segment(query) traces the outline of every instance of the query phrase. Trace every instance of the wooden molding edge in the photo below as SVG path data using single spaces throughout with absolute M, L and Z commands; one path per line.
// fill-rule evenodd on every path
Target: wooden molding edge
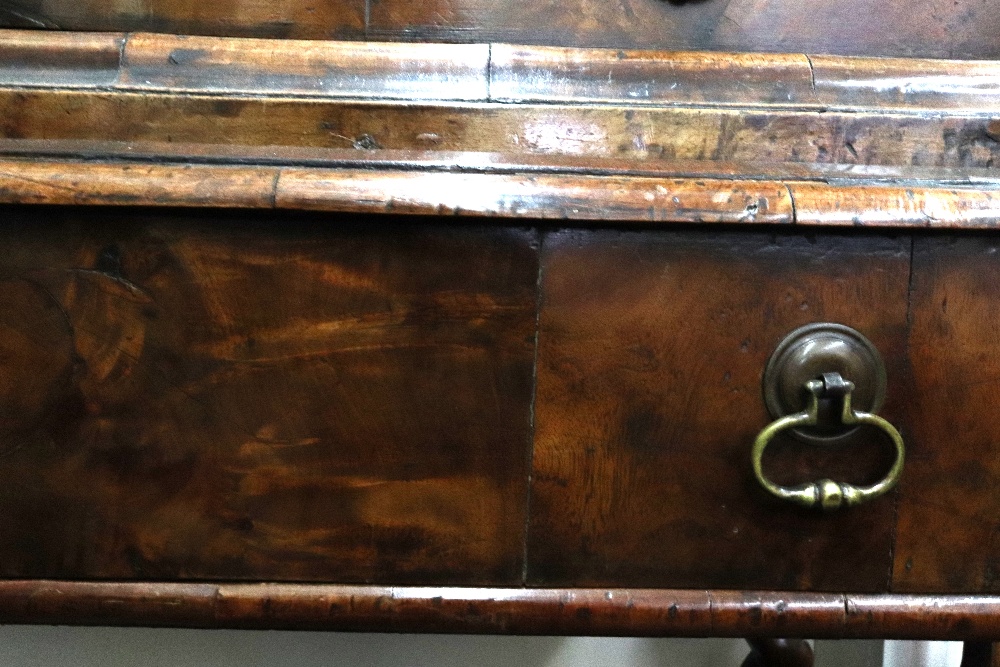
M 604 224 L 653 225 L 668 223 L 755 223 L 824 226 L 931 228 L 992 228 L 1000 224 L 1000 180 L 987 170 L 909 170 L 904 168 L 771 165 L 707 162 L 656 162 L 451 153 L 223 147 L 126 145 L 79 142 L 48 143 L 0 141 L 0 204 L 182 206 L 304 210 L 352 213 L 483 216 L 508 219 L 569 220 Z
M 114 90 L 119 92 L 166 91 L 194 93 L 361 99 L 507 103 L 618 104 L 634 106 L 693 106 L 860 111 L 876 109 L 896 113 L 940 113 L 995 116 L 1000 102 L 1000 62 L 982 61 L 814 56 L 803 54 L 738 54 L 734 53 L 633 51 L 484 44 L 384 43 L 180 36 L 143 33 L 76 33 L 0 30 L 0 86 Z
M 711 591 L 698 590 L 417 587 L 304 584 L 94 582 L 25 580 L 0 582 L 0 623 L 332 630 L 347 631 L 467 633 L 477 634 L 648 636 L 763 636 L 834 638 L 914 638 L 960 640 L 1000 638 L 1000 597 L 947 595 L 847 595 L 822 593 Z

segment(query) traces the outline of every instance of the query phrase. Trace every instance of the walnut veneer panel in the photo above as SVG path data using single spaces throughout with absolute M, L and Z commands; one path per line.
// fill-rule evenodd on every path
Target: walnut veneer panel
M 394 38 L 475 41 L 487 40 L 568 46 L 595 46 L 619 48 L 710 49 L 828 53 L 861 55 L 995 58 L 1000 52 L 996 29 L 1000 17 L 1000 4 L 992 0 L 844 0 L 840 2 L 777 0 L 684 1 L 644 0 L 541 0 L 529 3 L 512 0 L 433 0 L 419 4 L 405 0 L 371 0 L 369 36 Z
M 523 230 L 396 225 L 356 227 L 349 217 L 323 220 L 248 214 L 186 213 L 160 217 L 133 211 L 7 208 L 0 237 L 0 352 L 5 370 L 0 387 L 0 572 L 5 577 L 150 579 L 235 579 L 412 582 L 517 583 L 521 577 L 536 309 L 537 252 L 534 234 Z
M 487 107 L 351 101 L 333 103 L 307 100 L 193 96 L 153 93 L 64 92 L 0 89 L 0 132 L 4 137 L 26 139 L 193 143 L 212 145 L 281 146 L 343 149 L 383 148 L 391 150 L 496 152 L 511 155 L 541 155 L 616 158 L 653 161 L 692 160 L 737 160 L 757 162 L 763 168 L 773 162 L 824 164 L 988 168 L 1000 161 L 1000 126 L 987 118 L 937 115 L 893 117 L 881 112 L 757 111 L 739 109 L 630 108 L 618 105 L 593 107 L 558 104 L 498 104 Z
M 0 0 L 0 26 L 72 30 L 173 32 L 188 34 L 320 39 L 339 38 L 461 41 L 466 42 L 503 41 L 547 45 L 653 49 L 691 49 L 805 52 L 864 55 L 990 58 L 1000 55 L 997 26 L 1000 21 L 1000 5 L 994 0 L 745 0 L 543 0 L 527 3 L 516 0 L 335 0 L 319 3 L 312 0 L 229 0 L 207 3 L 190 0 L 146 0 L 138 4 L 103 0 Z
M 551 233 L 543 239 L 542 288 L 528 574 L 531 584 L 565 586 L 640 586 L 881 591 L 888 586 L 895 500 L 892 494 L 859 508 L 827 515 L 797 508 L 770 497 L 754 480 L 749 463 L 750 444 L 768 421 L 759 384 L 768 356 L 785 334 L 806 322 L 829 321 L 851 325 L 866 334 L 885 356 L 890 382 L 884 416 L 893 421 L 906 397 L 904 382 L 909 239 L 862 234 L 809 237 L 762 233 L 633 232 L 576 230 Z M 811 447 L 789 439 L 769 450 L 764 467 L 779 484 L 791 484 L 823 477 L 868 484 L 882 476 L 891 462 L 890 448 L 873 437 L 847 447 Z
M 949 591 L 987 592 L 1000 590 L 1000 422 L 997 418 L 997 380 L 1000 363 L 1000 303 L 996 297 L 1000 269 L 1000 241 L 991 235 L 917 237 L 915 248 L 910 354 L 914 373 L 908 458 L 902 484 L 893 589 L 906 592 Z

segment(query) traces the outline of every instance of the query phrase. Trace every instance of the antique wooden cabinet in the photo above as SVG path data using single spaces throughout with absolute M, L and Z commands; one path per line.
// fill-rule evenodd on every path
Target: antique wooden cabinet
M 992 0 L 695 1 L 407 2 L 400 0 L 242 0 L 238 2 L 1 0 L 0 10 L 0 375 L 0 621 L 463 632 L 995 639 L 1000 636 L 1000 426 L 995 407 L 1000 366 L 1000 191 L 1000 64 L 1000 4 Z M 876 367 L 861 374 L 799 328 L 816 325 Z M 821 425 L 798 432 L 763 430 L 784 414 L 805 416 L 813 390 Z M 782 355 L 800 355 L 804 376 L 783 376 Z M 834 480 L 795 490 L 808 508 L 775 496 L 822 477 Z M 836 421 L 878 413 L 859 427 Z

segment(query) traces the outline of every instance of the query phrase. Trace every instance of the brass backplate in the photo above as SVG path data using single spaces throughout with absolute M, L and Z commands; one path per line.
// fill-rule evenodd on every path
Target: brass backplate
M 855 409 L 864 412 L 878 412 L 884 401 L 887 381 L 884 363 L 877 349 L 865 336 L 853 328 L 838 323 L 813 323 L 794 330 L 781 341 L 769 359 L 763 378 L 764 401 L 770 414 L 775 419 L 804 410 L 807 404 L 806 383 L 819 377 L 824 373 L 838 373 L 855 384 L 852 401 Z M 839 401 L 832 399 L 821 403 L 819 426 L 791 431 L 798 438 L 812 443 L 831 444 L 848 441 L 857 429 L 843 427 L 839 422 Z

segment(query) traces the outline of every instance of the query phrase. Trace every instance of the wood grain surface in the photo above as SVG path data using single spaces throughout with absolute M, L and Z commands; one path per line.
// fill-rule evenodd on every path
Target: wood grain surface
M 985 229 L 1000 225 L 1000 66 L 990 61 L 864 58 L 839 55 L 997 57 L 1000 5 L 890 0 L 873 20 L 861 12 L 868 0 L 803 4 L 572 0 L 515 7 L 506 0 L 404 3 L 395 0 L 198 5 L 155 0 L 139 9 L 52 0 L 0 0 L 0 25 L 306 38 L 441 39 L 475 44 L 305 41 L 114 33 L 0 30 L 0 320 L 0 575 L 12 579 L 251 581 L 556 587 L 539 589 L 416 589 L 0 581 L 0 622 L 146 622 L 198 626 L 620 634 L 727 634 L 995 638 L 998 601 L 902 593 L 998 593 L 996 420 L 991 419 L 997 336 L 992 236 L 906 232 L 924 228 Z M 882 414 L 901 427 L 911 452 L 899 491 L 868 506 L 827 516 L 788 507 L 764 494 L 750 475 L 748 446 L 767 421 L 758 386 L 768 356 L 782 336 L 803 323 L 826 320 L 852 325 L 871 338 L 889 363 L 889 401 Z M 873 482 L 888 468 L 888 449 L 865 439 L 829 450 L 780 441 L 764 464 L 779 484 L 829 477 L 856 483 Z M 740 593 L 727 588 L 831 592 L 827 594 Z M 313 209 L 317 215 L 233 209 Z M 693 590 L 611 591 L 610 586 Z M 487 227 L 472 216 L 510 218 Z M 486 44 L 496 38 L 542 45 Z
M 860 112 L 701 108 L 631 108 L 617 104 L 594 106 L 554 103 L 468 105 L 345 100 L 336 102 L 279 97 L 249 98 L 233 94 L 222 97 L 160 93 L 30 90 L 0 89 L 0 127 L 4 137 L 25 139 L 148 142 L 275 147 L 346 148 L 362 152 L 376 149 L 618 158 L 659 163 L 675 160 L 732 160 L 775 163 L 875 165 L 904 167 L 989 168 L 1000 163 L 1000 143 L 990 133 L 997 134 L 993 118 L 931 112 L 924 115 L 890 115 L 871 108 Z
M 797 53 L 752 54 L 729 52 L 572 48 L 506 44 L 466 44 L 315 41 L 207 37 L 142 33 L 124 34 L 63 33 L 0 29 L 0 83 L 9 86 L 52 84 L 58 87 L 149 91 L 167 89 L 218 94 L 223 92 L 325 97 L 436 99 L 458 101 L 614 103 L 626 106 L 702 105 L 837 110 L 947 111 L 995 116 L 1000 90 L 1000 65 L 994 61 L 828 56 Z
M 906 313 L 909 260 L 909 239 L 867 235 L 802 237 L 783 234 L 586 231 L 565 230 L 546 235 L 543 246 L 537 394 L 528 558 L 529 583 L 546 586 L 638 586 L 885 591 L 889 577 L 895 500 L 891 494 L 850 512 L 818 514 L 772 499 L 753 479 L 747 460 L 750 444 L 769 420 L 761 396 L 761 377 L 769 355 L 787 333 L 808 322 L 832 321 L 853 326 L 870 338 L 885 357 L 891 384 L 884 415 L 892 421 L 905 409 Z M 764 466 L 778 484 L 802 483 L 823 477 L 868 484 L 883 476 L 891 463 L 890 449 L 875 436 L 844 447 L 810 447 L 791 439 L 769 449 Z
M 72 30 L 169 32 L 190 34 L 320 39 L 341 38 L 480 42 L 497 41 L 546 45 L 652 49 L 695 49 L 753 51 L 790 51 L 826 54 L 990 58 L 1000 54 L 996 31 L 1000 10 L 996 3 L 958 0 L 845 0 L 838 2 L 775 0 L 675 0 L 542 0 L 528 4 L 511 0 L 430 0 L 418 3 L 407 0 L 336 0 L 322 4 L 306 0 L 229 0 L 219 3 L 199 3 L 188 0 L 148 0 L 140 4 L 112 3 L 102 0 L 3 0 L 0 4 L 1 26 Z
M 914 254 L 910 354 L 914 382 L 910 411 L 911 444 L 906 476 L 902 484 L 893 589 L 901 592 L 956 590 L 987 592 L 1000 590 L 1000 485 L 1000 422 L 995 417 L 997 368 L 1000 363 L 1000 309 L 996 299 L 999 243 L 992 235 L 918 237 Z
M 345 160 L 342 154 L 307 153 L 304 160 L 312 166 L 281 166 L 296 159 L 264 155 L 259 165 L 244 166 L 246 155 L 201 153 L 197 162 L 182 158 L 169 164 L 131 156 L 105 163 L 72 151 L 61 159 L 32 159 L 31 151 L 14 150 L 18 157 L 0 160 L 0 204 L 38 204 L 287 209 L 337 212 L 568 220 L 654 226 L 689 223 L 791 224 L 803 227 L 992 228 L 1000 224 L 1000 188 L 993 175 L 976 170 L 935 172 L 901 170 L 842 172 L 775 165 L 762 171 L 778 177 L 788 172 L 817 181 L 769 180 L 750 165 L 690 163 L 663 169 L 624 168 L 621 162 L 543 163 L 514 160 L 504 166 L 504 156 L 457 156 L 458 164 L 448 164 L 438 156 L 395 154 Z M 955 181 L 949 184 L 937 180 L 944 173 Z
M 430 632 L 540 635 L 629 636 L 804 636 L 820 638 L 993 639 L 1000 637 L 1000 597 L 988 596 L 822 594 L 818 593 L 644 589 L 553 589 L 314 585 L 298 584 L 72 582 L 74 581 L 0 581 L 0 621 L 7 623 L 36 623 L 86 625 L 148 625 L 205 628 L 261 628 L 388 632 Z
M 65 88 L 88 88 L 113 85 L 116 81 L 126 37 L 124 34 L 104 33 L 59 33 L 46 31 L 4 30 L 0 32 L 0 79 L 26 86 L 52 84 Z M 3 19 L 3 8 L 0 4 L 0 19 Z
M 988 2 L 954 4 L 940 0 L 892 0 L 885 2 L 858 0 L 830 3 L 815 0 L 794 3 L 787 0 L 717 2 L 713 0 L 665 2 L 661 0 L 544 0 L 526 5 L 512 0 L 436 0 L 418 5 L 400 0 L 372 0 L 367 35 L 379 38 L 469 41 L 499 41 L 545 45 L 653 49 L 717 49 L 758 52 L 805 52 L 818 54 L 994 58 L 1000 51 L 995 31 L 1000 7 Z
M 358 208 L 370 209 L 370 203 L 384 203 L 382 212 L 414 213 L 584 220 L 598 219 L 629 224 L 679 222 L 771 224 L 793 222 L 793 211 L 787 188 L 781 183 L 762 181 L 739 182 L 719 180 L 628 178 L 583 176 L 512 175 L 432 173 L 428 174 L 390 173 L 371 175 L 356 173 L 320 173 L 303 169 L 286 169 L 279 176 L 275 205 L 282 208 L 330 210 L 332 193 L 349 210 L 359 201 Z
M 994 331 L 991 283 L 996 243 L 983 234 L 893 236 L 861 230 L 812 234 L 790 228 L 637 230 L 483 227 L 412 218 L 307 217 L 260 213 L 6 207 L 0 280 L 0 358 L 6 360 L 1 392 L 0 572 L 9 577 L 303 580 L 557 586 L 633 586 L 923 592 L 994 592 L 992 424 L 990 413 Z M 883 414 L 902 428 L 910 452 L 900 493 L 830 517 L 798 510 L 769 498 L 750 477 L 746 450 L 766 422 L 758 385 L 767 357 L 784 333 L 812 320 L 850 323 L 870 337 L 888 361 L 891 393 Z M 889 451 L 874 441 L 824 450 L 789 441 L 776 446 L 765 466 L 780 484 L 825 476 L 863 484 L 885 473 Z M 528 542 L 523 544 L 529 443 L 535 438 Z M 541 302 L 533 435 L 530 428 L 538 289 Z
M 828 186 L 809 183 L 790 183 L 789 191 L 795 205 L 796 221 L 801 224 L 842 226 L 903 227 L 954 227 L 966 229 L 995 228 L 999 221 L 996 212 L 1000 191 L 970 187 L 937 188 L 932 190 L 916 189 L 902 185 L 859 185 L 845 187 L 835 193 Z
M 128 90 L 215 93 L 258 93 L 272 89 L 287 95 L 321 95 L 328 97 L 424 99 L 484 100 L 488 97 L 487 74 L 490 47 L 486 44 L 474 45 L 363 43 L 315 41 L 295 41 L 275 44 L 273 40 L 251 39 L 223 40 L 201 37 L 181 37 L 170 35 L 135 34 L 130 36 L 122 51 L 121 71 L 117 87 Z
M 0 395 L 0 573 L 5 577 L 309 580 L 511 584 L 521 581 L 535 325 L 536 241 L 532 231 L 426 226 L 416 229 L 383 221 L 375 231 L 342 217 L 334 227 L 316 219 L 212 213 L 161 216 L 132 212 L 7 208 L 0 265 L 0 355 L 5 360 Z
M 183 142 L 0 138 L 0 157 L 25 162 L 59 161 L 65 164 L 87 161 L 94 166 L 141 164 L 167 166 L 226 166 L 268 168 L 364 169 L 370 171 L 406 171 L 478 174 L 601 176 L 744 181 L 778 180 L 831 187 L 888 187 L 905 183 L 915 187 L 943 189 L 980 189 L 984 195 L 991 187 L 1000 187 L 1000 180 L 992 168 L 767 161 L 716 159 L 637 160 L 631 157 L 585 156 L 562 153 L 557 154 L 469 151 L 374 149 L 232 144 L 187 143 Z
M 3 30 L 0 42 L 0 134 L 5 140 L 181 143 L 192 146 L 190 157 L 208 158 L 223 147 L 350 149 L 362 154 L 386 150 L 495 153 L 505 163 L 514 155 L 633 160 L 632 171 L 679 160 L 740 161 L 759 164 L 768 181 L 794 177 L 796 164 L 859 165 L 940 170 L 921 179 L 953 183 L 949 169 L 991 169 L 1000 157 L 1000 68 L 988 62 L 637 51 L 494 45 L 358 43 L 173 36 L 36 32 Z M 977 175 L 982 186 L 998 186 L 995 171 Z M 970 212 L 981 207 L 970 194 Z M 785 163 L 784 172 L 767 167 Z

